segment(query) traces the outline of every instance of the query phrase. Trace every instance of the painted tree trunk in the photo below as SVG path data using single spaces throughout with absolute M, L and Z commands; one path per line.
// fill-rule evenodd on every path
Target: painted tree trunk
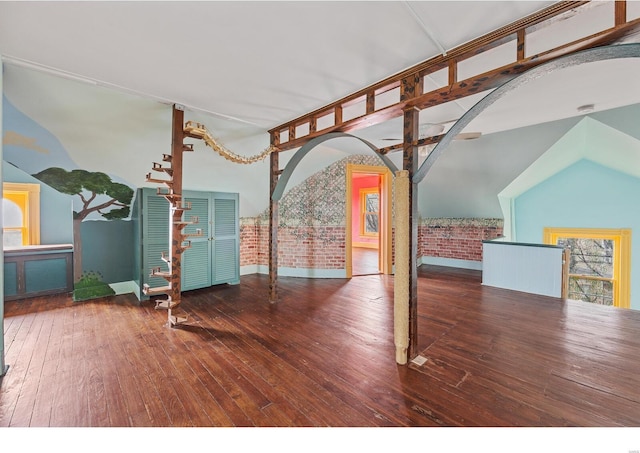
M 73 221 L 73 243 L 74 247 L 73 254 L 73 273 L 74 283 L 77 283 L 80 279 L 82 275 L 82 248 L 81 229 L 82 219 L 76 217 Z

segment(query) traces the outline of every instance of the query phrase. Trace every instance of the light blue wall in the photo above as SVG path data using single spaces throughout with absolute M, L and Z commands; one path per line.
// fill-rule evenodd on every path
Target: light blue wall
M 2 170 L 3 181 L 6 182 L 40 184 L 40 241 L 42 245 L 55 244 L 69 244 L 73 243 L 73 213 L 71 196 L 62 194 L 54 189 L 16 167 L 3 161 Z
M 81 223 L 81 235 L 83 240 L 82 253 L 82 262 L 83 272 L 95 272 L 99 273 L 103 282 L 108 283 L 115 283 L 133 280 L 134 276 L 134 249 L 133 226 L 131 221 L 123 220 L 111 220 L 109 221 L 86 221 Z
M 532 188 L 515 199 L 515 224 L 516 236 L 519 242 L 542 243 L 544 227 L 601 228 L 632 228 L 631 308 L 640 310 L 640 238 L 634 238 L 634 234 L 640 230 L 640 209 L 638 205 L 638 195 L 640 195 L 640 179 L 611 169 L 586 159 L 582 159 Z

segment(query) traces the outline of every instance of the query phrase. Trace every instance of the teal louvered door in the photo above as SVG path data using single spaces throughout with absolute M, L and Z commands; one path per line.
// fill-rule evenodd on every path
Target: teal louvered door
M 181 280 L 181 290 L 186 291 L 224 283 L 235 284 L 239 283 L 239 225 L 238 194 L 210 192 L 184 191 L 184 200 L 191 203 L 191 209 L 184 212 L 183 221 L 191 221 L 193 216 L 198 217 L 198 223 L 187 225 L 182 232 L 186 234 L 195 234 L 198 229 L 202 230 L 202 235 L 185 238 L 192 243 L 182 254 Z M 156 267 L 168 271 L 168 265 L 161 259 L 163 252 L 168 256 L 170 251 L 168 240 L 170 223 L 169 214 L 169 203 L 164 197 L 158 196 L 155 189 L 145 188 L 139 190 L 143 201 L 142 218 L 142 257 L 141 282 L 149 284 L 152 288 L 165 286 L 169 283 L 163 277 L 150 277 L 151 270 Z
M 187 225 L 183 231 L 186 234 L 195 234 L 197 230 L 202 230 L 202 236 L 187 237 L 186 240 L 191 241 L 191 247 L 184 251 L 182 257 L 182 278 L 181 285 L 183 291 L 206 287 L 212 285 L 211 272 L 211 266 L 210 221 L 210 210 L 211 196 L 207 193 L 184 192 L 184 200 L 191 203 L 191 209 L 184 212 L 183 216 L 183 220 L 190 221 L 194 216 L 198 218 L 198 223 Z
M 158 267 L 165 271 L 169 270 L 167 264 L 161 259 L 164 252 L 168 258 L 170 252 L 169 243 L 169 203 L 165 198 L 157 195 L 156 190 L 144 188 L 140 192 L 142 199 L 143 210 L 142 221 L 143 227 L 142 248 L 142 268 L 141 283 L 147 283 L 152 288 L 164 286 L 168 284 L 166 279 L 159 277 L 150 277 L 151 270 Z
M 237 194 L 231 194 L 215 193 L 212 201 L 213 219 L 213 241 L 212 284 L 229 283 L 239 283 L 239 227 L 238 198 Z

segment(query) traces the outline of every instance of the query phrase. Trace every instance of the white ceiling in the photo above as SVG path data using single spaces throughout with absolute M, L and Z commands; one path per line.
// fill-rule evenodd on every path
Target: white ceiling
M 182 104 L 198 110 L 230 117 L 267 129 L 312 110 L 440 53 L 440 46 L 450 49 L 548 5 L 554 2 L 411 2 L 411 6 L 439 43 L 435 44 L 414 17 L 406 2 L 365 1 L 347 2 L 340 1 L 248 2 L 240 1 L 108 2 L 39 2 L 0 2 L 0 50 L 2 55 L 41 65 L 89 79 L 107 87 L 118 87 L 153 98 Z
M 546 1 L 355 1 L 306 1 L 284 2 L 260 1 L 150 1 L 0 2 L 0 53 L 5 63 L 4 92 L 13 105 L 51 131 L 60 140 L 80 168 L 98 164 L 136 186 L 142 185 L 151 160 L 167 150 L 171 103 L 186 105 L 186 118 L 204 122 L 216 137 L 237 154 L 255 155 L 269 143 L 267 130 L 322 106 L 554 3 Z M 598 111 L 640 102 L 640 66 L 637 62 L 617 61 L 562 71 L 499 101 L 468 127 L 484 134 L 476 146 L 492 133 L 579 115 L 575 107 L 592 102 Z M 215 168 L 226 165 L 210 152 L 191 167 L 190 188 L 206 190 L 212 186 L 245 192 L 246 215 L 265 209 L 268 201 L 268 166 L 263 163 L 242 170 L 242 178 L 216 173 Z M 613 2 L 596 2 L 589 12 L 553 24 L 554 33 L 537 33 L 528 39 L 530 55 L 550 44 L 549 35 L 577 36 L 594 26 L 613 21 Z M 485 93 L 421 112 L 421 121 L 437 123 L 457 118 L 482 97 Z M 324 145 L 324 154 L 309 160 L 293 183 L 339 157 L 363 150 L 340 141 L 340 145 Z M 382 147 L 393 143 L 380 139 L 401 137 L 401 120 L 394 120 L 356 133 Z M 496 66 L 514 50 L 507 46 L 495 50 L 488 58 L 459 66 L 460 77 L 482 65 Z M 640 2 L 629 2 L 628 18 L 640 17 Z M 435 74 L 427 83 L 440 84 L 445 74 Z M 252 183 L 258 185 L 258 196 L 245 187 Z M 126 154 L 129 164 L 123 169 L 121 157 Z M 292 153 L 283 153 L 282 166 Z

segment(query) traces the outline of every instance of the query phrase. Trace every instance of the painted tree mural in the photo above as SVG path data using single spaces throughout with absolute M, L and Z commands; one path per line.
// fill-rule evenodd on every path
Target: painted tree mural
M 109 220 L 125 218 L 129 216 L 131 202 L 134 194 L 133 189 L 124 184 L 112 181 L 109 176 L 101 172 L 91 172 L 79 169 L 68 171 L 62 168 L 52 167 L 33 175 L 37 179 L 63 193 L 78 196 L 83 204 L 80 210 L 74 210 L 74 229 L 74 282 L 78 282 L 82 275 L 82 245 L 80 228 L 81 222 L 91 214 L 96 213 Z

